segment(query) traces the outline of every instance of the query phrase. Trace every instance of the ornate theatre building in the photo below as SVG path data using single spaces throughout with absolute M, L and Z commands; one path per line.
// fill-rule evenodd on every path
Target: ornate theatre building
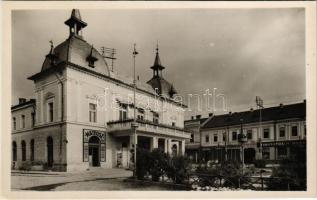
M 100 167 L 107 168 L 120 167 L 127 168 L 132 164 L 131 153 L 135 139 L 132 124 L 135 115 L 137 125 L 136 136 L 137 146 L 149 149 L 160 148 L 167 153 L 175 155 L 185 153 L 185 140 L 190 138 L 190 134 L 184 130 L 184 110 L 185 106 L 175 100 L 176 91 L 172 85 L 162 77 L 162 72 L 164 68 L 161 64 L 157 47 L 154 64 L 151 68 L 153 72 L 153 76 L 146 84 L 136 81 L 136 103 L 133 104 L 134 85 L 132 79 L 124 78 L 110 70 L 102 53 L 98 52 L 94 47 L 85 41 L 81 31 L 88 25 L 82 20 L 78 10 L 73 10 L 70 17 L 65 23 L 69 28 L 69 36 L 65 41 L 55 47 L 51 45 L 50 51 L 47 55 L 39 72 L 27 79 L 34 81 L 35 90 L 34 99 L 27 100 L 21 98 L 18 105 L 12 106 L 12 168 L 17 169 L 25 162 L 31 161 L 43 163 L 49 169 L 62 171 L 85 170 L 91 167 Z

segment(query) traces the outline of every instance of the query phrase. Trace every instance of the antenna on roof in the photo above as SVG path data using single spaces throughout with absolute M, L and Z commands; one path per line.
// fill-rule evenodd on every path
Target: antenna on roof
M 115 60 L 117 59 L 113 56 L 118 52 L 115 51 L 117 50 L 113 48 L 109 48 L 102 46 L 104 47 L 101 47 L 102 56 L 107 59 L 111 59 L 111 70 L 113 73 L 114 69 L 114 60 Z

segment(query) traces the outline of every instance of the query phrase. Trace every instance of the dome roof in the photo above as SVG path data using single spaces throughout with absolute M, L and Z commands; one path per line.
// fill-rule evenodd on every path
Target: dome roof
M 69 62 L 89 69 L 102 74 L 110 76 L 110 71 L 108 65 L 103 57 L 93 46 L 89 44 L 79 36 L 75 35 L 71 35 L 70 37 L 60 44 L 53 49 L 52 53 L 55 57 L 54 63 L 57 64 L 63 61 Z M 41 71 L 47 70 L 48 68 L 52 67 L 51 62 L 50 54 L 45 58 Z M 96 59 L 92 67 L 87 60 L 88 56 L 92 56 Z
M 160 95 L 171 98 L 175 93 L 176 95 L 176 91 L 172 84 L 171 84 L 163 78 L 161 77 L 154 77 L 146 83 L 150 84 L 154 90 L 157 89 L 157 93 Z

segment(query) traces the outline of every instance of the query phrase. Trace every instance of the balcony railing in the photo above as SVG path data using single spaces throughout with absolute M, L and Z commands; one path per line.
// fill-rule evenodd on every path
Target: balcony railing
M 137 119 L 136 122 L 137 126 L 137 130 L 140 132 L 146 132 L 165 135 L 169 136 L 180 137 L 187 139 L 189 139 L 191 134 L 187 131 L 181 128 L 167 125 L 163 124 L 157 124 L 150 121 L 142 120 Z M 108 130 L 109 132 L 126 131 L 132 130 L 132 126 L 135 120 L 131 119 L 127 119 L 125 120 L 124 120 L 108 122 Z

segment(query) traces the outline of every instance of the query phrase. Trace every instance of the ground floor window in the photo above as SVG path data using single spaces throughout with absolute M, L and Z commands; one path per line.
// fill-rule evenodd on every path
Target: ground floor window
M 285 146 L 281 147 L 278 147 L 277 151 L 278 151 L 277 155 L 278 153 L 278 159 L 282 159 L 287 157 L 287 147 L 283 147 Z
M 30 143 L 30 160 L 33 161 L 34 161 L 34 139 L 32 139 Z
M 268 148 L 263 148 L 262 151 L 262 158 L 265 160 L 269 160 L 270 158 L 270 149 Z
M 47 163 L 48 167 L 52 167 L 53 165 L 53 139 L 50 135 L 48 138 L 47 136 Z

